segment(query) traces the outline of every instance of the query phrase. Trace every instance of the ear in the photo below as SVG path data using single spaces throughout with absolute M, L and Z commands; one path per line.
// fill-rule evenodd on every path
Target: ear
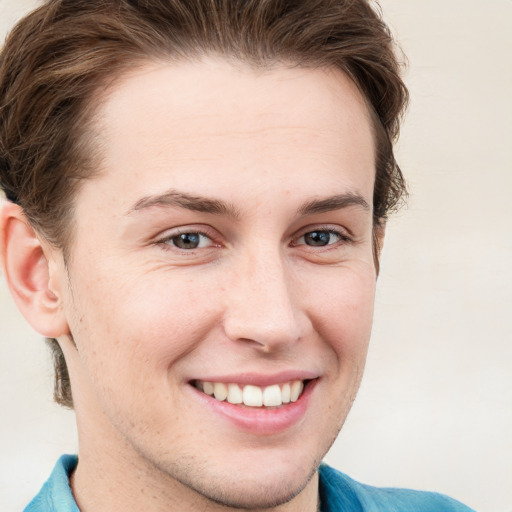
M 49 338 L 55 338 L 69 331 L 62 307 L 62 298 L 60 292 L 63 287 L 65 275 L 64 265 L 55 261 L 60 255 L 60 251 L 50 250 L 49 246 L 44 248 L 40 239 L 30 225 L 21 207 L 5 200 L 0 213 L 0 258 L 7 283 L 16 304 L 25 318 L 38 333 Z

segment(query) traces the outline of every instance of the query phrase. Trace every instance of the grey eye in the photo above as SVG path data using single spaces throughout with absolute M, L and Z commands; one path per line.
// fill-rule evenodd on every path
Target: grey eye
M 336 242 L 340 240 L 340 235 L 329 231 L 317 231 L 309 232 L 303 235 L 299 240 L 303 240 L 303 244 L 311 246 L 326 246 Z
M 178 248 L 186 250 L 189 249 L 195 249 L 203 245 L 201 238 L 206 238 L 205 236 L 198 233 L 183 233 L 174 236 L 169 239 L 170 243 Z

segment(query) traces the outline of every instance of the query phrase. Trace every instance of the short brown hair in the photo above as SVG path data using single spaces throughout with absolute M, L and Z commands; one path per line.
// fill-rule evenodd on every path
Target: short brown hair
M 375 4 L 367 0 L 47 0 L 42 6 L 27 16 L 12 30 L 0 55 L 0 183 L 8 199 L 21 205 L 30 222 L 49 242 L 66 251 L 72 237 L 73 200 L 80 183 L 95 174 L 94 143 L 87 136 L 95 106 L 94 95 L 111 80 L 144 60 L 168 58 L 191 59 L 206 54 L 215 54 L 261 66 L 283 63 L 308 67 L 335 67 L 346 73 L 355 83 L 364 96 L 373 119 L 376 138 L 376 177 L 373 202 L 374 226 L 381 225 L 390 211 L 396 208 L 406 193 L 404 179 L 393 155 L 393 145 L 398 135 L 400 119 L 407 102 L 407 90 L 402 80 L 394 41 Z M 57 402 L 72 407 L 72 399 L 66 363 L 56 340 L 49 340 L 53 350 L 56 374 L 55 397 Z

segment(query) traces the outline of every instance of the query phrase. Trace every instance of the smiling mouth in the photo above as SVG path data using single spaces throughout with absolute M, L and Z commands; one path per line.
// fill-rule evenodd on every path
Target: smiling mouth
M 235 383 L 228 383 L 201 381 L 197 380 L 192 383 L 195 388 L 221 402 L 226 402 L 236 405 L 244 405 L 250 407 L 276 407 L 295 402 L 299 399 L 303 392 L 305 387 L 309 381 L 295 380 L 280 384 L 276 384 L 263 387 L 252 385 L 245 385 L 241 386 Z

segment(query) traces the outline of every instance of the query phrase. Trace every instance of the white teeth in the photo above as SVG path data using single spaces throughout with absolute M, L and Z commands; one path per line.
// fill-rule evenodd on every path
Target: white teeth
M 222 383 L 215 383 L 213 384 L 214 388 L 214 393 L 215 399 L 220 400 L 218 401 L 223 401 L 227 398 L 228 394 L 228 390 L 226 385 Z
M 205 393 L 211 396 L 215 395 L 214 394 L 214 387 L 213 383 L 209 382 L 203 382 L 202 384 L 203 390 Z
M 227 401 L 232 404 L 241 404 L 243 401 L 243 396 L 242 389 L 236 384 L 229 384 L 228 387 L 228 392 Z
M 263 404 L 266 406 L 278 406 L 282 404 L 282 400 L 281 391 L 279 385 L 273 385 L 265 388 L 263 395 Z
M 291 393 L 290 397 L 292 402 L 293 402 L 297 401 L 303 389 L 303 382 L 301 381 L 294 381 L 292 384 L 291 389 Z
M 263 406 L 263 394 L 261 388 L 254 386 L 250 385 L 246 385 L 243 390 L 243 403 L 248 406 L 259 407 Z
M 282 403 L 290 403 L 291 399 L 291 388 L 289 383 L 287 383 L 283 385 L 281 393 L 282 393 Z
M 195 386 L 206 394 L 214 397 L 219 401 L 226 401 L 232 404 L 242 404 L 252 407 L 275 407 L 292 402 L 296 402 L 302 393 L 304 388 L 304 383 L 300 379 L 279 385 L 275 384 L 263 388 L 258 386 L 250 385 L 241 386 L 235 383 L 227 383 L 200 381 L 196 381 Z

